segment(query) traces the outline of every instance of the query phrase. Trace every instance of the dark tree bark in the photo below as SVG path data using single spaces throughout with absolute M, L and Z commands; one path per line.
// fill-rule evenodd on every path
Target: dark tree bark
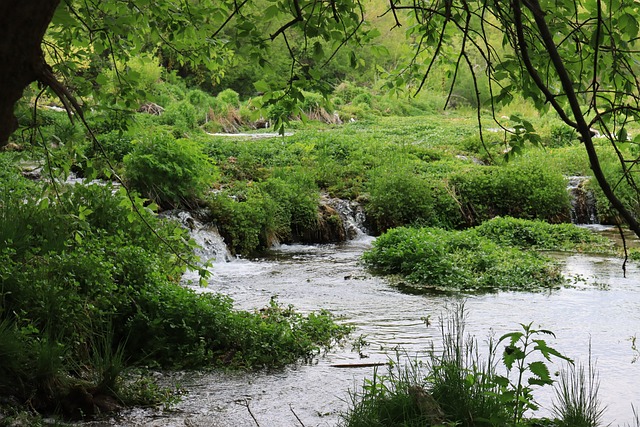
M 17 128 L 17 122 L 14 112 L 15 103 L 22 97 L 24 89 L 31 83 L 35 81 L 48 81 L 52 75 L 49 67 L 46 63 L 41 46 L 44 35 L 60 0 L 0 0 L 0 147 L 6 145 L 9 137 Z

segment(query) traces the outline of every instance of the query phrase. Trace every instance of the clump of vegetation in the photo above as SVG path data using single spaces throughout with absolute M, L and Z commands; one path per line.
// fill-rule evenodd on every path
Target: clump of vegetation
M 135 211 L 123 190 L 116 191 L 111 185 L 76 186 L 58 189 L 58 198 L 39 197 L 43 191 L 21 191 L 19 184 L 3 188 L 0 206 L 0 243 L 0 392 L 43 413 L 59 411 L 68 416 L 90 415 L 96 411 L 112 410 L 102 402 L 138 402 L 144 397 L 125 392 L 137 388 L 124 381 L 129 367 L 140 365 L 164 368 L 190 368 L 221 365 L 249 368 L 281 365 L 312 356 L 345 336 L 350 328 L 338 325 L 328 312 L 301 315 L 291 307 L 282 307 L 274 299 L 266 309 L 254 312 L 236 311 L 228 297 L 211 293 L 198 293 L 177 283 L 188 265 L 195 265 L 194 245 L 178 222 L 159 218 L 136 199 Z M 153 396 L 163 400 L 163 391 Z
M 450 180 L 457 193 L 469 225 L 476 225 L 496 216 L 509 216 L 530 219 L 541 219 L 555 223 L 568 221 L 570 204 L 564 176 L 558 171 L 546 166 L 540 161 L 533 161 L 523 159 L 503 166 L 473 167 L 452 173 Z
M 418 225 L 448 228 L 453 228 L 463 222 L 458 207 L 453 199 L 446 191 L 443 184 L 439 181 L 434 181 L 432 177 L 416 174 L 408 167 L 399 167 L 393 170 L 387 170 L 383 168 L 374 169 L 371 173 L 371 179 L 368 184 L 368 196 L 366 206 L 367 218 L 377 231 L 382 232 L 394 227 L 406 225 Z
M 388 231 L 377 239 L 372 250 L 365 253 L 362 258 L 371 268 L 384 274 L 399 275 L 408 281 L 409 288 L 415 290 L 482 291 L 515 290 L 532 291 L 560 286 L 565 283 L 557 267 L 551 259 L 535 252 L 539 250 L 598 252 L 614 253 L 613 243 L 609 239 L 572 224 L 549 224 L 542 221 L 498 217 L 485 222 L 477 227 L 461 231 L 448 231 L 437 228 L 397 228 Z
M 515 426 L 585 426 L 594 427 L 600 424 L 603 409 L 597 399 L 597 387 L 593 387 L 594 378 L 571 374 L 571 381 L 564 373 L 556 390 L 561 398 L 556 402 L 554 410 L 556 418 L 551 420 L 530 418 L 526 414 L 539 408 L 534 395 L 537 389 L 553 385 L 556 381 L 551 377 L 549 361 L 564 360 L 572 367 L 574 362 L 548 344 L 546 339 L 556 337 L 551 331 L 532 328 L 531 324 L 522 324 L 520 329 L 504 334 L 497 340 L 490 339 L 487 357 L 480 355 L 476 339 L 465 334 L 466 313 L 463 304 L 456 307 L 446 319 L 441 317 L 442 349 L 432 348 L 426 361 L 413 360 L 402 364 L 400 360 L 392 362 L 388 374 L 381 374 L 376 371 L 372 379 L 366 379 L 361 389 L 352 395 L 351 405 L 341 424 L 345 427 L 372 426 L 425 426 L 456 425 L 468 427 Z
M 165 208 L 173 208 L 182 206 L 195 207 L 202 198 L 205 192 L 214 183 L 216 170 L 207 156 L 203 154 L 200 145 L 188 139 L 174 139 L 171 135 L 164 132 L 155 132 L 131 143 L 134 149 L 124 157 L 125 175 L 127 183 L 145 197 Z
M 314 183 L 302 174 L 289 169 L 288 173 L 280 173 L 259 183 L 238 183 L 233 187 L 220 192 L 209 197 L 207 202 L 211 212 L 211 220 L 217 225 L 229 248 L 234 254 L 249 255 L 279 242 L 290 242 L 310 233 L 317 228 L 319 195 Z
M 379 237 L 374 243 L 374 247 L 362 256 L 369 267 L 381 273 L 399 275 L 404 278 L 411 289 L 425 291 L 431 290 L 468 292 L 510 290 L 533 291 L 559 287 L 565 282 L 558 268 L 550 259 L 535 252 L 500 245 L 488 238 L 481 236 L 473 231 L 447 231 L 436 228 L 407 228 L 403 227 L 391 230 Z

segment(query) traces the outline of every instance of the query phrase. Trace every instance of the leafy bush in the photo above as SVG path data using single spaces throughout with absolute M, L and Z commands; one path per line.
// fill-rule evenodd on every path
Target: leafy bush
M 225 89 L 218 94 L 216 98 L 224 109 L 233 108 L 240 108 L 240 101 L 239 94 L 232 89 Z
M 89 157 L 95 157 L 102 158 L 105 154 L 109 160 L 118 163 L 123 161 L 125 155 L 126 155 L 134 148 L 132 143 L 133 137 L 130 132 L 124 132 L 120 130 L 114 130 L 109 132 L 98 135 L 97 139 L 101 147 L 98 147 L 95 143 L 90 147 L 86 154 Z
M 324 97 L 320 94 L 312 92 L 308 92 L 304 91 L 303 93 L 304 99 L 299 106 L 300 110 L 306 113 L 309 112 L 313 112 L 317 111 L 321 109 L 325 103 Z
M 346 103 L 350 103 L 356 96 L 366 91 L 366 89 L 358 86 L 352 82 L 348 81 L 344 81 L 339 84 L 334 90 L 333 94 L 342 98 Z
M 564 283 L 564 279 L 551 260 L 536 253 L 499 245 L 472 231 L 447 231 L 435 228 L 402 228 L 392 229 L 375 240 L 373 249 L 363 255 L 364 261 L 373 269 L 385 274 L 398 274 L 405 278 L 412 289 L 424 290 L 464 291 L 533 290 L 558 287 Z
M 212 217 L 232 252 L 245 255 L 267 248 L 277 242 L 289 242 L 315 229 L 317 223 L 318 205 L 318 193 L 312 180 L 302 174 L 290 170 L 286 173 L 283 171 L 261 183 L 249 185 L 238 185 L 233 189 L 217 194 L 208 200 Z
M 269 197 L 265 197 L 259 190 L 250 189 L 244 194 L 238 194 L 237 189 L 234 193 L 226 192 L 218 193 L 209 198 L 208 205 L 211 212 L 212 220 L 217 226 L 229 249 L 233 253 L 245 255 L 251 254 L 260 249 L 268 247 L 272 243 L 276 242 L 269 237 L 274 237 L 285 228 L 283 218 L 278 215 L 278 207 Z
M 289 220 L 291 229 L 293 233 L 299 235 L 312 228 L 316 225 L 319 199 L 319 193 L 312 176 L 307 173 L 301 168 L 279 168 L 274 171 L 274 177 L 266 181 L 264 187 L 267 192 L 273 197 L 281 208 L 286 212 L 286 216 Z
M 552 147 L 562 147 L 570 145 L 578 140 L 576 131 L 572 128 L 564 124 L 556 124 L 551 126 L 550 136 L 547 143 L 547 146 Z
M 39 411 L 50 412 L 61 408 L 68 415 L 90 414 L 94 409 L 91 396 L 102 394 L 135 397 L 120 391 L 127 385 L 120 379 L 127 367 L 137 363 L 162 367 L 199 367 L 219 364 L 249 367 L 280 366 L 303 357 L 310 357 L 345 336 L 350 328 L 337 325 L 329 313 L 323 312 L 302 316 L 289 307 L 281 307 L 274 300 L 266 310 L 253 313 L 234 310 L 228 298 L 208 293 L 199 293 L 176 284 L 187 264 L 196 262 L 187 232 L 176 222 L 158 218 L 136 200 L 137 215 L 131 208 L 124 191 L 101 185 L 76 186 L 60 193 L 60 199 L 51 200 L 22 192 L 7 193 L 0 207 L 0 393 L 9 394 Z M 149 226 L 173 249 L 160 242 Z
M 182 206 L 196 206 L 199 200 L 215 179 L 215 169 L 198 144 L 186 139 L 176 140 L 171 136 L 161 132 L 157 132 L 135 142 L 134 150 L 124 158 L 125 174 L 126 180 L 132 188 L 138 191 L 144 196 L 164 207 L 168 208 Z
M 169 104 L 166 108 L 164 112 L 160 117 L 160 122 L 174 127 L 174 134 L 183 135 L 192 131 L 198 126 L 198 117 L 200 116 L 204 119 L 208 111 L 203 111 L 199 113 L 197 109 L 188 100 L 184 100 Z
M 464 209 L 469 224 L 477 224 L 496 216 L 509 216 L 530 219 L 542 219 L 552 222 L 562 222 L 568 219 L 570 206 L 565 179 L 561 173 L 538 161 L 523 159 L 503 167 L 493 166 L 481 166 L 470 167 L 462 172 L 454 172 L 450 179 L 451 185 L 455 188 Z
M 411 169 L 400 166 L 393 170 L 381 168 L 372 171 L 372 177 L 368 184 L 369 196 L 365 207 L 368 219 L 377 231 L 385 231 L 394 227 L 413 224 L 419 225 L 452 227 L 460 223 L 459 209 L 454 206 L 455 202 L 445 190 L 443 185 L 425 177 L 415 174 Z

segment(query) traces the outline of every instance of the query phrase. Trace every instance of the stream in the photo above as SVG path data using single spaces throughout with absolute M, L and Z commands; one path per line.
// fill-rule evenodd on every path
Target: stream
M 405 294 L 389 285 L 386 279 L 369 274 L 358 261 L 362 252 L 371 246 L 373 238 L 362 235 L 346 243 L 334 245 L 283 245 L 273 249 L 267 257 L 253 260 L 235 259 L 220 252 L 221 240 L 213 230 L 199 229 L 194 234 L 206 255 L 217 251 L 219 261 L 214 264 L 214 274 L 207 288 L 195 287 L 198 292 L 220 292 L 234 298 L 237 308 L 250 309 L 264 307 L 274 295 L 281 304 L 293 304 L 301 313 L 325 308 L 355 328 L 354 337 L 362 336 L 370 344 L 361 350 L 363 358 L 348 345 L 333 350 L 309 363 L 302 363 L 279 370 L 244 373 L 177 373 L 161 379 L 168 385 L 179 384 L 189 391 L 172 411 L 133 410 L 107 422 L 92 422 L 93 426 L 111 425 L 168 427 L 173 426 L 262 427 L 299 426 L 336 426 L 350 399 L 349 390 L 358 390 L 364 378 L 371 378 L 375 367 L 338 368 L 333 365 L 386 362 L 398 348 L 405 357 L 423 357 L 432 342 L 437 347 L 440 336 L 438 317 L 445 313 L 445 308 L 461 300 L 460 296 Z M 476 337 L 482 346 L 491 333 L 494 337 L 519 329 L 519 323 L 530 323 L 555 332 L 557 339 L 547 339 L 548 343 L 572 358 L 588 363 L 589 346 L 600 375 L 600 399 L 607 407 L 604 420 L 613 426 L 633 424 L 632 404 L 640 406 L 640 365 L 630 339 L 640 333 L 640 272 L 637 265 L 627 265 L 627 278 L 623 277 L 620 259 L 578 254 L 552 254 L 558 260 L 567 276 L 577 278 L 574 286 L 545 293 L 500 292 L 493 294 L 464 296 L 468 317 L 466 331 Z M 553 393 L 542 389 L 534 393 L 542 408 L 538 415 L 550 415 Z M 430 320 L 430 326 L 425 325 L 424 317 Z M 381 367 L 378 372 L 385 373 L 387 368 Z

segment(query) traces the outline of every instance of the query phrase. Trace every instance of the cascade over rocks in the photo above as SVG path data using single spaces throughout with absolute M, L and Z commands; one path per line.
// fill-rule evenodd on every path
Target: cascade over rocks
M 592 191 L 585 187 L 590 178 L 583 176 L 569 176 L 567 188 L 571 199 L 571 222 L 575 224 L 598 224 L 599 222 L 596 207 L 596 202 L 595 197 Z
M 325 203 L 320 203 L 318 210 L 318 214 L 316 226 L 310 229 L 304 230 L 298 238 L 305 243 L 332 243 L 343 242 L 347 240 L 347 233 L 340 214 L 336 209 Z
M 369 233 L 365 225 L 366 221 L 364 210 L 359 202 L 336 198 L 332 198 L 327 195 L 322 195 L 320 202 L 316 229 L 308 230 L 298 237 L 305 243 L 336 243 L 356 239 L 357 237 Z

